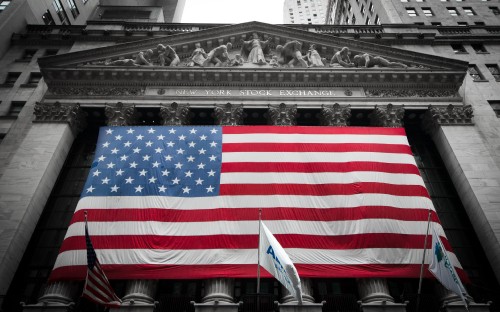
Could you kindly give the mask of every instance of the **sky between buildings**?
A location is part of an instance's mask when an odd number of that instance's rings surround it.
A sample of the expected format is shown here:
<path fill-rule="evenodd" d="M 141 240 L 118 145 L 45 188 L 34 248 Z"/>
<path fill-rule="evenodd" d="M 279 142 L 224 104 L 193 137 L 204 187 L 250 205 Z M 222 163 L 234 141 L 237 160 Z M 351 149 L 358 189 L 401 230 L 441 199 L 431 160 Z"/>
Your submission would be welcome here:
<path fill-rule="evenodd" d="M 284 0 L 186 0 L 186 3 L 181 21 L 184 23 L 241 23 L 251 21 L 258 21 L 273 24 L 283 24 L 283 4 Z"/>

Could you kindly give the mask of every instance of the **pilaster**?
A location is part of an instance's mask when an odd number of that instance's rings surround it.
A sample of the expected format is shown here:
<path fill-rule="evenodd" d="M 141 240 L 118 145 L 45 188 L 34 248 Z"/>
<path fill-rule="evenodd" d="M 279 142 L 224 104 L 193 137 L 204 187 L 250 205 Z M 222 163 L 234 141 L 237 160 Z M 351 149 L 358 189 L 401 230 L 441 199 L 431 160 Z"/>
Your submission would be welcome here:
<path fill-rule="evenodd" d="M 119 102 L 115 104 L 107 104 L 105 107 L 105 115 L 107 118 L 106 124 L 109 126 L 122 126 L 133 125 L 135 121 L 136 115 L 136 110 L 134 106 L 125 104 Z"/>
<path fill-rule="evenodd" d="M 187 125 L 189 120 L 189 105 L 182 105 L 175 102 L 171 104 L 162 104 L 160 107 L 160 114 L 162 118 L 162 124 L 165 125 L 173 125 L 171 126 L 180 125 Z"/>
<path fill-rule="evenodd" d="M 321 113 L 321 124 L 324 126 L 337 126 L 344 127 L 349 126 L 349 119 L 351 116 L 351 112 L 350 105 L 343 106 L 337 103 L 329 106 L 322 106 Z"/>
<path fill-rule="evenodd" d="M 360 305 L 362 312 L 379 312 L 383 311 L 404 312 L 406 311 L 406 303 L 402 304 L 394 303 L 394 298 L 389 294 L 389 290 L 386 278 L 364 278 L 362 279 L 358 279 L 358 290 L 361 298 Z"/>
<path fill-rule="evenodd" d="M 289 126 L 296 125 L 297 111 L 297 105 L 287 105 L 284 103 L 277 105 L 270 105 L 268 111 L 270 121 L 272 125 L 283 126 Z"/>
<path fill-rule="evenodd" d="M 385 108 L 383 107 L 375 106 L 374 110 L 370 116 L 371 122 L 374 126 L 387 127 L 403 127 L 404 107 L 402 106 L 397 107 L 389 103 Z"/>
<path fill-rule="evenodd" d="M 22 256 L 54 185 L 77 133 L 85 124 L 85 115 L 80 109 L 79 104 L 62 104 L 58 102 L 52 104 L 37 103 L 34 108 L 34 119 L 33 124 L 24 139 L 23 146 L 15 154 L 0 180 L 0 197 L 5 199 L 1 207 L 2 211 L 12 209 L 15 214 L 10 223 L 1 225 L 3 241 L 1 247 L 0 272 L 2 287 L 9 282 Z M 23 305 L 23 310 L 36 311 L 67 311 L 73 308 L 75 295 L 75 283 L 60 281 L 47 285 L 44 295 L 40 298 L 38 303 L 33 305 Z"/>
<path fill-rule="evenodd" d="M 228 103 L 223 105 L 216 105 L 214 111 L 216 119 L 216 123 L 219 125 L 241 125 L 243 122 L 243 105 L 237 105 Z"/>

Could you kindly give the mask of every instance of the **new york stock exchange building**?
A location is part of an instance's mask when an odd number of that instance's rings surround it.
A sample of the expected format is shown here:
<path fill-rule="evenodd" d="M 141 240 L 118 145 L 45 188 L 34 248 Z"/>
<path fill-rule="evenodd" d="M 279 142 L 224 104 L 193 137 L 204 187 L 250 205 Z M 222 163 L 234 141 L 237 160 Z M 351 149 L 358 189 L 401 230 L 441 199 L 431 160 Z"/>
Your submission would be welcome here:
<path fill-rule="evenodd" d="M 10 71 L 25 73 L 21 66 L 30 66 L 41 73 L 41 81 L 15 89 L 25 100 L 15 119 L 4 116 L 1 124 L 9 128 L 1 144 L 0 184 L 2 241 L 0 292 L 3 311 L 100 311 L 105 310 L 81 297 L 87 266 L 84 211 L 98 259 L 122 303 L 119 311 L 415 311 L 424 249 L 426 254 L 419 306 L 419 311 L 466 311 L 461 298 L 440 285 L 427 268 L 435 252 L 428 224 L 441 235 L 451 264 L 466 287 L 470 311 L 500 311 L 500 122 L 496 116 L 495 95 L 500 101 L 500 91 L 465 60 L 446 57 L 450 43 L 478 40 L 481 35 L 418 30 L 414 25 L 392 29 L 382 26 L 284 26 L 253 22 L 231 25 L 112 24 L 95 22 L 82 26 L 31 26 L 12 38 L 13 45 L 2 61 Z M 281 284 L 263 269 L 257 294 L 257 255 L 260 209 L 263 221 L 288 253 L 300 276 L 303 304 L 299 304 Z M 37 61 L 20 64 L 8 63 L 26 48 L 38 48 Z M 59 53 L 42 54 L 57 47 Z"/>

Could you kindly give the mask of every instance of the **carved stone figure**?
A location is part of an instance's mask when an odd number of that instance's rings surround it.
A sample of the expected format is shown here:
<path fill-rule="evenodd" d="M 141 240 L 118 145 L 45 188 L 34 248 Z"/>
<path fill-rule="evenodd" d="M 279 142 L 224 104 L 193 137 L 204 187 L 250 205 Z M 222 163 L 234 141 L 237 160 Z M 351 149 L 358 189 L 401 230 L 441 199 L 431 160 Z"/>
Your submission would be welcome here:
<path fill-rule="evenodd" d="M 244 61 L 240 54 L 236 54 L 235 57 L 235 59 L 231 60 L 230 65 L 233 66 L 242 66 L 244 62 Z"/>
<path fill-rule="evenodd" d="M 247 62 L 259 65 L 263 65 L 267 64 L 266 60 L 264 55 L 269 52 L 269 44 L 271 37 L 264 41 L 260 39 L 257 33 L 252 33 L 252 39 L 248 41 L 241 40 L 242 44 L 241 55 L 247 58 Z"/>
<path fill-rule="evenodd" d="M 311 44 L 306 56 L 307 62 L 308 60 L 309 67 L 323 67 L 325 66 L 323 62 L 323 60 L 317 50 L 315 44 Z"/>
<path fill-rule="evenodd" d="M 337 64 L 343 67 L 353 67 L 355 66 L 352 62 L 351 64 L 350 58 L 349 56 L 350 52 L 349 48 L 345 47 L 342 48 L 342 49 L 334 54 L 330 62 L 330 66 L 337 66 Z"/>
<path fill-rule="evenodd" d="M 203 66 L 204 62 L 205 62 L 208 55 L 207 54 L 203 48 L 200 47 L 202 46 L 198 43 L 196 43 L 195 46 L 195 50 L 192 52 L 190 64 L 189 62 L 188 66 Z"/>
<path fill-rule="evenodd" d="M 135 59 L 123 59 L 112 61 L 107 61 L 106 60 L 105 65 L 116 66 L 135 66 L 148 65 L 148 66 L 152 65 L 152 63 L 151 59 L 154 53 L 153 50 L 149 49 L 148 50 L 139 52 L 136 56 Z"/>
<path fill-rule="evenodd" d="M 165 46 L 162 44 L 158 44 L 157 49 L 158 57 L 158 61 L 161 66 L 177 66 L 180 62 L 180 60 L 174 49 L 170 46 L 169 45 Z"/>
<path fill-rule="evenodd" d="M 205 67 L 213 65 L 214 66 L 222 66 L 224 62 L 228 62 L 229 60 L 229 56 L 227 51 L 232 48 L 232 44 L 229 42 L 225 45 L 221 45 L 213 49 L 209 52 L 205 61 L 203 64 Z"/>
<path fill-rule="evenodd" d="M 275 67 L 280 67 L 281 65 L 278 60 L 278 56 L 274 55 L 273 55 L 269 63 L 270 66 Z M 281 47 L 282 50 L 282 46 L 278 46 Z"/>
<path fill-rule="evenodd" d="M 294 40 L 294 41 L 287 42 L 284 46 L 279 45 L 276 47 L 276 51 L 278 54 L 278 63 L 292 67 L 298 66 L 301 67 L 308 67 L 308 66 L 301 53 L 301 48 L 302 44 L 298 41 Z"/>
<path fill-rule="evenodd" d="M 378 56 L 373 56 L 367 53 L 362 53 L 364 54 L 355 55 L 353 59 L 353 63 L 354 63 L 356 67 L 363 67 L 367 68 L 377 66 L 381 67 L 402 68 L 407 68 L 408 66 L 402 63 L 396 62 L 392 62 L 382 57 Z"/>

